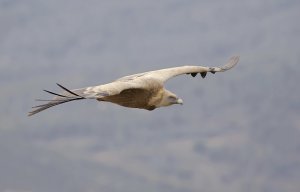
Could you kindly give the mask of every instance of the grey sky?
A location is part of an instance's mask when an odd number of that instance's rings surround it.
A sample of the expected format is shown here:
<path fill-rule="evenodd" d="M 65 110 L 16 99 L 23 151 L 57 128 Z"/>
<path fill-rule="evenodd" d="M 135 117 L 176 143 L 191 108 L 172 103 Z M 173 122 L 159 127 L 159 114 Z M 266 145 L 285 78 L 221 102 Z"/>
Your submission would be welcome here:
<path fill-rule="evenodd" d="M 65 0 L 40 1 L 0 0 L 0 82 L 1 86 L 0 103 L 0 192 L 47 191 L 176 191 L 265 191 L 299 191 L 300 167 L 300 120 L 300 92 L 298 87 L 300 67 L 300 26 L 298 22 L 300 6 L 300 1 L 259 0 L 249 1 L 228 0 L 224 1 L 189 0 L 185 1 L 167 0 L 163 1 L 129 0 L 125 1 Z M 210 75 L 205 79 L 182 76 L 167 83 L 167 88 L 185 100 L 185 105 L 156 110 L 152 112 L 122 108 L 115 105 L 91 101 L 75 102 L 52 108 L 31 118 L 26 116 L 36 98 L 50 98 L 42 89 L 58 91 L 55 82 L 61 83 L 70 89 L 105 83 L 125 75 L 151 70 L 188 64 L 214 66 L 223 64 L 230 56 L 238 54 L 242 57 L 239 66 L 225 73 Z"/>

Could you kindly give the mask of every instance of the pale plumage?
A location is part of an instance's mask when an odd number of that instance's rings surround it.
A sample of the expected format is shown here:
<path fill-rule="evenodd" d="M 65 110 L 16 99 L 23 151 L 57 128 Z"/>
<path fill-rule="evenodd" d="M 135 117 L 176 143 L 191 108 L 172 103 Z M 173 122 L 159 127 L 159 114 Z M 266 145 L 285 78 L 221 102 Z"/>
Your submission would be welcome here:
<path fill-rule="evenodd" d="M 106 84 L 78 89 L 70 90 L 57 83 L 57 85 L 65 91 L 59 94 L 50 91 L 44 90 L 45 91 L 56 96 L 51 100 L 37 100 L 40 101 L 47 101 L 48 103 L 36 106 L 35 106 L 33 111 L 29 112 L 29 116 L 33 115 L 50 107 L 71 101 L 86 99 L 96 99 L 99 101 L 104 101 L 118 104 L 125 107 L 145 109 L 148 110 L 152 110 L 159 107 L 168 106 L 174 104 L 181 104 L 184 102 L 173 93 L 164 88 L 164 82 L 173 77 L 184 74 L 191 74 L 194 78 L 199 72 L 204 79 L 208 71 L 214 74 L 216 72 L 222 72 L 230 69 L 236 65 L 239 60 L 239 56 L 233 56 L 224 66 L 218 67 L 188 66 L 184 66 L 164 69 L 126 76 L 116 80 L 110 83 Z"/>

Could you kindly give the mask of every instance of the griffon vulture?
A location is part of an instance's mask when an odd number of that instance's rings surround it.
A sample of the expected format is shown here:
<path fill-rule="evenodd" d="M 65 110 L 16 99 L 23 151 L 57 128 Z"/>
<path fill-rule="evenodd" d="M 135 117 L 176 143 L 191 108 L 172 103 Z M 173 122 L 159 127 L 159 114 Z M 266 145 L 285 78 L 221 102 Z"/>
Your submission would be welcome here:
<path fill-rule="evenodd" d="M 110 83 L 106 84 L 78 89 L 70 90 L 57 83 L 57 85 L 65 91 L 59 94 L 50 91 L 44 90 L 45 91 L 56 96 L 51 100 L 37 100 L 40 101 L 45 101 L 49 103 L 35 106 L 33 111 L 29 112 L 28 117 L 46 109 L 60 104 L 72 101 L 86 99 L 95 99 L 99 101 L 111 102 L 126 107 L 133 108 L 137 108 L 149 110 L 153 110 L 160 107 L 173 105 L 174 104 L 183 104 L 183 100 L 179 98 L 173 93 L 164 88 L 164 82 L 173 77 L 184 74 L 189 74 L 194 77 L 195 77 L 199 72 L 203 79 L 209 71 L 213 74 L 216 72 L 223 72 L 229 70 L 237 64 L 239 60 L 239 56 L 232 56 L 225 66 L 217 67 L 191 66 L 186 66 L 176 67 L 141 73 L 123 77 Z"/>

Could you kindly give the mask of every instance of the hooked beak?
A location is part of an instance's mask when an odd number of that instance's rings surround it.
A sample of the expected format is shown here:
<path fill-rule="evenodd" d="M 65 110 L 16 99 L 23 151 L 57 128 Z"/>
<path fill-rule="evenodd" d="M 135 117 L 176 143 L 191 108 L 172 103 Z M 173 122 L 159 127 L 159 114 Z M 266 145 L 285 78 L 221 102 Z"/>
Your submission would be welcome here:
<path fill-rule="evenodd" d="M 183 105 L 183 100 L 179 98 L 178 100 L 177 98 L 177 104 Z"/>

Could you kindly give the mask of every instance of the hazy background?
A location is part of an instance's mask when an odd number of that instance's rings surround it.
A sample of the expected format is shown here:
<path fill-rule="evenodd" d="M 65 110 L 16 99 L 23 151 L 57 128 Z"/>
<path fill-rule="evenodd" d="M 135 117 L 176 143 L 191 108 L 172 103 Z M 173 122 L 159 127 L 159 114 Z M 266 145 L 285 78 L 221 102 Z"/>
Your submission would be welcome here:
<path fill-rule="evenodd" d="M 223 1 L 207 0 L 166 0 L 162 1 L 134 0 L 107 0 L 103 1 L 89 0 L 0 0 L 0 154 L 0 192 L 51 192 L 55 191 L 72 192 L 142 192 L 158 191 L 163 192 L 288 192 L 300 191 L 300 90 L 299 86 L 300 58 L 300 0 L 254 0 L 250 1 L 232 0 Z M 54 83 L 60 83 L 71 89 L 105 83 L 125 75 L 151 70 L 188 64 L 215 66 L 224 64 L 235 53 L 241 56 L 239 65 L 226 73 L 208 74 L 204 80 L 200 77 L 180 76 L 167 83 L 167 88 L 185 100 L 185 105 L 158 109 L 151 112 L 124 108 L 114 105 L 90 100 L 69 103 L 50 109 L 30 118 L 25 115 L 36 103 L 35 98 L 52 98 L 41 90 L 60 91 Z"/>

